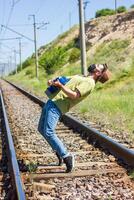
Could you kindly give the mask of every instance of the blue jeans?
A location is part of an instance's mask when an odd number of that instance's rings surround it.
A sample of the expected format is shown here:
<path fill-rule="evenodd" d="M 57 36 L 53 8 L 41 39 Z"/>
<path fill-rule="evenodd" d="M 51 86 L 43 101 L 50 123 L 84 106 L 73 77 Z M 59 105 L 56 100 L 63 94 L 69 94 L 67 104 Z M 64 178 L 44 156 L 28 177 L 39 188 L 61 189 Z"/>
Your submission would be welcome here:
<path fill-rule="evenodd" d="M 55 132 L 55 129 L 58 122 L 62 114 L 58 107 L 52 102 L 54 101 L 48 100 L 46 104 L 44 106 L 42 110 L 42 112 L 40 118 L 38 127 L 38 131 L 40 132 L 50 145 L 55 152 L 57 152 L 58 155 L 63 158 L 67 156 L 68 153 L 66 149 L 61 141 L 57 136 Z"/>

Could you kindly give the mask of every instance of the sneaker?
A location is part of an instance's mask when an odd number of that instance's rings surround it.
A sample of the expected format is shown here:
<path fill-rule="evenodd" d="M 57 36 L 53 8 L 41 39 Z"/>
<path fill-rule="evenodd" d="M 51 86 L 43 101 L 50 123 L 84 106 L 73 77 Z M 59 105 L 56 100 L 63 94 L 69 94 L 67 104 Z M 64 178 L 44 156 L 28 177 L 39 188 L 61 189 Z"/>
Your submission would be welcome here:
<path fill-rule="evenodd" d="M 70 155 L 68 156 L 63 159 L 65 164 L 66 164 L 67 169 L 66 170 L 67 173 L 72 172 L 72 171 L 74 167 L 74 156 L 72 155 Z"/>
<path fill-rule="evenodd" d="M 56 156 L 57 156 L 59 163 L 58 161 L 58 166 L 61 166 L 63 164 L 63 160 L 62 159 L 56 151 Z"/>

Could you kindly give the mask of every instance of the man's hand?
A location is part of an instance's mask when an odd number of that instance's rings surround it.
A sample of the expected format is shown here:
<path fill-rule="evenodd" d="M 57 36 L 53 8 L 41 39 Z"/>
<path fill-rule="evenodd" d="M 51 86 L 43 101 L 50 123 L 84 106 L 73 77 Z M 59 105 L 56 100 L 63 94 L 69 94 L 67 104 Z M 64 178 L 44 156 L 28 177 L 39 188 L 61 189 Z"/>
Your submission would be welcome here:
<path fill-rule="evenodd" d="M 80 94 L 79 90 L 75 89 L 77 90 L 73 91 L 72 90 L 68 88 L 57 80 L 58 81 L 49 80 L 48 83 L 48 85 L 53 85 L 59 88 L 71 99 L 75 99 L 80 98 L 81 94 Z"/>
<path fill-rule="evenodd" d="M 61 88 L 63 86 L 58 80 L 56 81 L 52 81 L 52 85 L 56 86 L 57 87 Z"/>
<path fill-rule="evenodd" d="M 47 84 L 50 86 L 51 86 L 53 81 L 52 80 L 48 80 Z"/>

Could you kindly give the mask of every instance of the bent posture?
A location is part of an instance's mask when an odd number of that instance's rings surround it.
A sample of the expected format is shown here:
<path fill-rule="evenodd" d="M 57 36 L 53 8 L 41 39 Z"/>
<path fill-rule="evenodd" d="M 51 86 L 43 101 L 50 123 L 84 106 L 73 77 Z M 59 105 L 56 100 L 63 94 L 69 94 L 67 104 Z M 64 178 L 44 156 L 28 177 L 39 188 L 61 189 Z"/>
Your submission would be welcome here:
<path fill-rule="evenodd" d="M 53 93 L 50 97 L 50 98 L 44 106 L 42 110 L 41 116 L 39 122 L 38 130 L 44 137 L 50 145 L 55 152 L 59 160 L 59 165 L 61 164 L 62 160 L 63 160 L 66 165 L 66 172 L 71 172 L 74 167 L 74 159 L 73 155 L 69 153 L 64 145 L 61 141 L 57 136 L 55 132 L 56 125 L 63 114 L 69 111 L 70 107 L 71 108 L 89 95 L 93 90 L 97 81 L 99 81 L 103 83 L 107 81 L 109 78 L 109 71 L 106 64 L 93 64 L 88 67 L 88 75 L 89 76 L 85 77 L 78 75 L 72 76 L 69 80 L 65 85 L 61 83 L 58 79 L 53 80 L 49 80 L 48 83 L 49 86 L 55 86 L 59 89 Z"/>

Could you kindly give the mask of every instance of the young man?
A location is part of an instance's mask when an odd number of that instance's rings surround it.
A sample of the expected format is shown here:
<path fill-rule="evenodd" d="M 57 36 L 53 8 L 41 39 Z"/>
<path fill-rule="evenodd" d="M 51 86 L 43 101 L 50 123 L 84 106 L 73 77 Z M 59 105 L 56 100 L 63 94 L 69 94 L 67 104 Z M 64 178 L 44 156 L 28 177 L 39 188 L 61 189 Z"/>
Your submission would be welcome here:
<path fill-rule="evenodd" d="M 59 88 L 59 90 L 53 94 L 44 106 L 42 110 L 42 112 L 39 123 L 38 129 L 39 131 L 44 137 L 50 145 L 55 152 L 59 160 L 59 165 L 61 164 L 62 160 L 63 158 L 63 160 L 66 165 L 66 172 L 71 172 L 74 166 L 74 156 L 69 153 L 68 152 L 64 145 L 61 141 L 57 136 L 55 132 L 55 129 L 58 122 L 62 115 L 63 114 L 69 111 L 70 107 L 71 108 L 82 100 L 90 94 L 93 90 L 97 81 L 99 81 L 103 83 L 109 80 L 109 74 L 110 74 L 106 64 L 93 64 L 88 67 L 88 75 L 87 77 L 83 77 L 79 75 L 72 76 L 68 82 L 64 86 L 60 81 L 56 80 L 49 80 L 48 83 L 49 86 L 55 86 Z"/>

